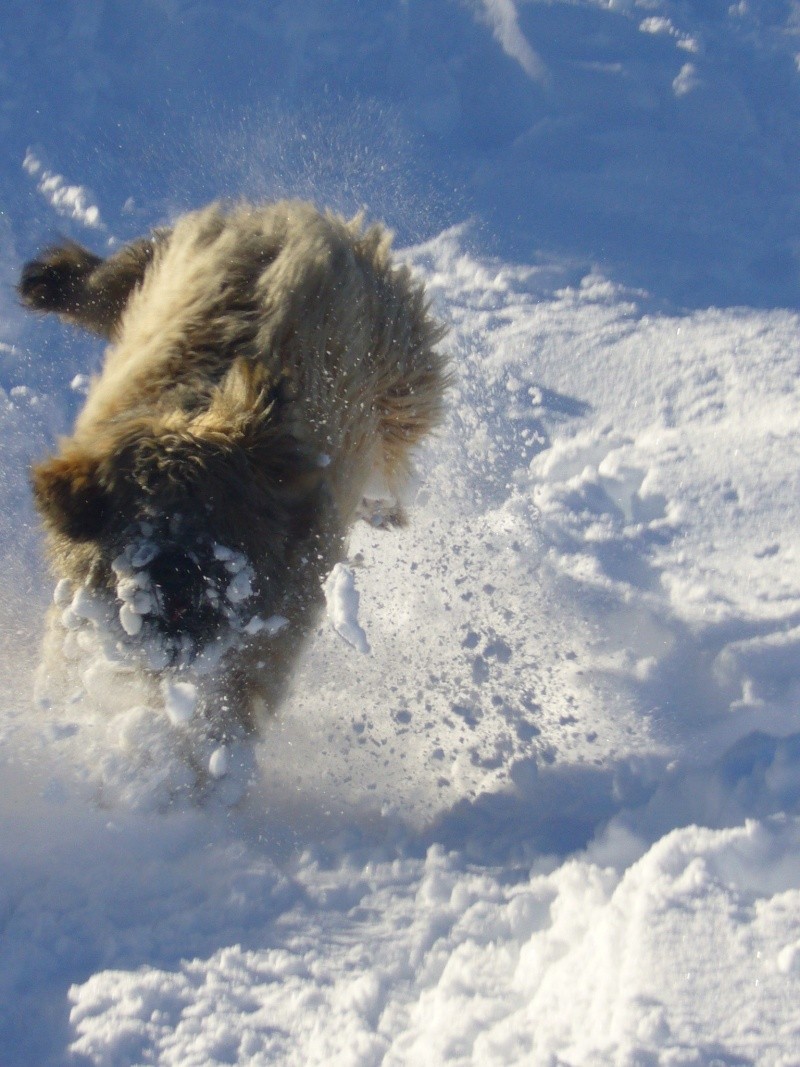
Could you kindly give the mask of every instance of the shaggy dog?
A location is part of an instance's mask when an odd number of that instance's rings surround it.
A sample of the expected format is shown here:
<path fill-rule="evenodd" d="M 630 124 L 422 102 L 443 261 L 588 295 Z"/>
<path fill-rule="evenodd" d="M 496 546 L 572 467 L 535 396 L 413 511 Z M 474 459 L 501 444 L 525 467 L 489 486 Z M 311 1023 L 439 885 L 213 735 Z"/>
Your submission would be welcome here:
<path fill-rule="evenodd" d="M 295 657 L 323 602 L 322 583 L 344 551 L 346 535 L 375 471 L 397 498 L 410 472 L 410 450 L 440 421 L 447 375 L 444 356 L 435 349 L 444 332 L 431 316 L 422 287 L 389 259 L 390 235 L 382 228 L 321 213 L 305 202 L 281 202 L 266 206 L 206 207 L 102 260 L 75 243 L 61 243 L 25 266 L 18 289 L 28 308 L 55 313 L 110 340 L 101 373 L 93 381 L 71 437 L 32 471 L 33 486 L 58 584 L 53 627 L 61 635 L 83 616 L 110 628 L 115 647 L 155 677 L 199 678 L 206 719 L 252 731 L 280 696 Z"/>

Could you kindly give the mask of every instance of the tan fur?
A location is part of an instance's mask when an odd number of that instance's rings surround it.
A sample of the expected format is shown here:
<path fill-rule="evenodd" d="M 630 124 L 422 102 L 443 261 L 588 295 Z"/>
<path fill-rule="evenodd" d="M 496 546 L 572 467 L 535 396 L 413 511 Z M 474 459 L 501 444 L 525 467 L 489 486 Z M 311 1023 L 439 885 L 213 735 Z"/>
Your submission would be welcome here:
<path fill-rule="evenodd" d="M 375 469 L 397 495 L 409 473 L 411 449 L 440 421 L 446 380 L 445 360 L 435 347 L 443 332 L 430 315 L 422 287 L 390 260 L 388 231 L 319 212 L 308 203 L 288 201 L 266 206 L 207 207 L 102 262 L 74 244 L 52 250 L 26 268 L 18 290 L 29 307 L 52 311 L 107 336 L 111 342 L 101 373 L 93 382 L 72 437 L 61 442 L 58 454 L 33 468 L 33 483 L 56 575 L 114 592 L 110 566 L 132 522 L 186 515 L 187 536 L 202 535 L 243 550 L 256 569 L 259 614 L 284 614 L 292 625 L 275 638 L 255 637 L 225 661 L 220 701 L 250 728 L 254 725 L 253 704 L 262 701 L 273 707 L 303 636 L 314 623 L 321 600 L 320 583 L 339 558 L 368 481 Z"/>

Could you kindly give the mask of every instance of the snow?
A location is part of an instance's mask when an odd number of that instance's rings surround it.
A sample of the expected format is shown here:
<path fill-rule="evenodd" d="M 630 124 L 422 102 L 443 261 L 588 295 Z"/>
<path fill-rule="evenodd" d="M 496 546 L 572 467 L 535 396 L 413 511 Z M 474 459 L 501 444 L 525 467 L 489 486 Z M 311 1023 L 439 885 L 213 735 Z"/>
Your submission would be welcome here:
<path fill-rule="evenodd" d="M 26 152 L 22 167 L 29 175 L 38 179 L 37 189 L 59 215 L 76 220 L 87 228 L 102 229 L 98 207 L 89 202 L 90 195 L 86 189 L 77 185 L 68 185 L 64 177 L 43 168 L 42 163 L 30 149 Z"/>
<path fill-rule="evenodd" d="M 232 579 L 228 585 L 226 592 L 227 599 L 234 604 L 240 603 L 252 596 L 252 575 L 246 570 L 240 570 Z"/>
<path fill-rule="evenodd" d="M 30 4 L 3 15 L 3 206 L 0 233 L 0 419 L 5 439 L 0 485 L 0 921 L 0 1056 L 4 1065 L 410 1064 L 797 1064 L 800 1045 L 800 393 L 800 223 L 796 208 L 798 5 L 676 3 L 669 0 L 357 4 L 308 0 L 292 5 L 66 3 L 53 9 Z M 19 310 L 9 294 L 22 262 L 61 231 L 100 252 L 215 196 L 290 194 L 385 218 L 451 331 L 446 341 L 457 372 L 446 425 L 422 450 L 406 528 L 360 522 L 326 588 L 328 610 L 299 663 L 289 695 L 257 744 L 200 735 L 197 680 L 175 672 L 156 694 L 143 692 L 118 645 L 151 609 L 148 530 L 116 562 L 121 621 L 85 591 L 47 578 L 26 468 L 69 428 L 102 346 Z M 44 616 L 57 611 L 75 676 L 64 692 L 48 693 L 37 673 Z M 247 633 L 280 631 L 287 620 L 248 614 L 249 563 L 218 544 L 227 595 Z"/>
<path fill-rule="evenodd" d="M 265 630 L 268 635 L 274 635 L 289 624 L 289 620 L 282 616 L 278 615 L 274 615 L 265 620 L 256 615 L 252 617 L 244 627 L 244 631 L 252 636 Z"/>
<path fill-rule="evenodd" d="M 135 569 L 145 568 L 158 554 L 158 548 L 154 543 L 150 542 L 144 541 L 134 550 L 130 556 L 130 564 Z"/>
<path fill-rule="evenodd" d="M 331 624 L 340 637 L 355 649 L 364 654 L 368 654 L 370 650 L 366 634 L 359 621 L 360 596 L 356 588 L 355 577 L 352 568 L 342 563 L 336 563 L 324 584 L 327 615 Z"/>
<path fill-rule="evenodd" d="M 135 636 L 142 630 L 142 615 L 136 611 L 132 603 L 124 602 L 119 610 L 119 619 L 122 626 L 126 633 L 130 636 Z"/>
<path fill-rule="evenodd" d="M 163 686 L 165 709 L 170 720 L 175 726 L 190 721 L 195 713 L 198 701 L 198 694 L 196 685 L 192 682 L 170 681 Z"/>
<path fill-rule="evenodd" d="M 213 778 L 223 778 L 228 772 L 230 761 L 227 746 L 223 745 L 215 749 L 212 753 L 209 759 L 209 772 Z"/>
<path fill-rule="evenodd" d="M 541 59 L 535 52 L 520 29 L 517 11 L 513 0 L 482 0 L 485 17 L 492 27 L 494 35 L 508 56 L 516 60 L 527 75 L 534 81 L 546 82 L 548 76 L 546 68 Z"/>

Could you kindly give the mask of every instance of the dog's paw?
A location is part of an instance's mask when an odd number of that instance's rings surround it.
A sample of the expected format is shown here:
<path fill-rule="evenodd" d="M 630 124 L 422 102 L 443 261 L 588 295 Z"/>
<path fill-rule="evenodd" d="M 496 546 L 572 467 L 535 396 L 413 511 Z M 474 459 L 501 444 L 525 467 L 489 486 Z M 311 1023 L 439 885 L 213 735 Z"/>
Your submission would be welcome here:
<path fill-rule="evenodd" d="M 377 500 L 364 497 L 357 511 L 357 517 L 365 521 L 374 528 L 386 530 L 405 526 L 409 523 L 405 509 L 398 501 L 381 499 Z"/>
<path fill-rule="evenodd" d="M 69 311 L 79 302 L 86 279 L 103 261 L 73 241 L 45 250 L 38 259 L 28 262 L 23 268 L 17 291 L 23 303 L 30 308 L 43 311 Z"/>

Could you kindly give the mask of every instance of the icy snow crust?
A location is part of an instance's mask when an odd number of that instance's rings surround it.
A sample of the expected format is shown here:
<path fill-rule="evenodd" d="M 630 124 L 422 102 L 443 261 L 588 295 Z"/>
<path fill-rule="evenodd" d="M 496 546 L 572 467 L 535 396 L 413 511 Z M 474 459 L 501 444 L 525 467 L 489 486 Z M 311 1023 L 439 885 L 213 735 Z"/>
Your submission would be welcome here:
<path fill-rule="evenodd" d="M 202 674 L 169 673 L 145 696 L 117 646 L 145 655 L 153 592 L 146 584 L 147 531 L 133 538 L 112 609 L 63 584 L 54 595 L 81 664 L 73 687 L 49 703 L 32 701 L 42 619 L 53 594 L 45 578 L 24 470 L 67 425 L 98 350 L 43 322 L 27 323 L 0 286 L 0 412 L 5 454 L 0 481 L 0 788 L 0 1059 L 5 1067 L 256 1064 L 339 1065 L 797 1065 L 800 1040 L 800 358 L 793 163 L 799 93 L 795 5 L 620 2 L 327 4 L 217 6 L 177 2 L 149 7 L 147 25 L 118 3 L 18 8 L 1 52 L 11 164 L 0 161 L 9 201 L 0 224 L 0 272 L 11 283 L 23 258 L 66 223 L 76 239 L 126 238 L 180 209 L 174 189 L 217 195 L 234 173 L 232 193 L 304 193 L 352 211 L 365 202 L 400 227 L 407 259 L 452 327 L 447 341 L 457 370 L 448 423 L 424 451 L 408 528 L 359 526 L 326 588 L 327 612 L 303 657 L 287 700 L 258 745 L 234 744 L 201 731 Z M 44 169 L 99 208 L 56 217 L 66 206 L 37 187 Z M 245 576 L 227 599 L 238 627 L 279 630 L 287 620 L 250 618 Z M 257 107 L 264 142 L 232 135 L 236 91 Z M 213 100 L 228 139 L 191 127 L 193 105 L 206 115 Z M 265 65 L 291 99 L 258 98 Z M 434 171 L 466 190 L 442 208 Z M 202 108 L 187 89 L 203 55 Z M 152 130 L 164 99 L 175 129 Z M 295 114 L 308 99 L 321 102 L 316 120 Z M 164 146 L 193 144 L 182 162 Z M 484 249 L 488 219 L 499 256 Z M 52 88 L 54 68 L 77 73 Z"/>

